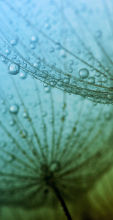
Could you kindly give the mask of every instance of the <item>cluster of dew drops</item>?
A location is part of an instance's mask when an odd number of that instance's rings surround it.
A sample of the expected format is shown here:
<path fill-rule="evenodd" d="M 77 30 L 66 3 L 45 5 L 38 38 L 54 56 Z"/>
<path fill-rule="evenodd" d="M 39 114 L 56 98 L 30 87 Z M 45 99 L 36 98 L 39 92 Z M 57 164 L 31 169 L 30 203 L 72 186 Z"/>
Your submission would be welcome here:
<path fill-rule="evenodd" d="M 99 103 L 97 102 L 104 104 L 113 104 L 113 96 L 112 92 L 108 93 L 108 91 L 103 94 L 98 90 L 96 92 L 96 89 L 93 91 L 90 86 L 90 89 L 85 89 L 87 79 L 88 84 L 96 87 L 95 81 L 95 77 L 91 76 L 89 76 L 89 70 L 86 68 L 81 68 L 79 71 L 79 79 L 84 83 L 83 87 L 78 86 L 77 88 L 77 83 L 75 79 L 73 80 L 71 76 L 71 75 L 64 76 L 64 78 L 63 79 L 57 78 L 56 80 L 55 76 L 49 76 L 48 71 L 44 68 L 43 73 L 39 74 L 38 75 L 38 79 L 43 81 L 43 86 L 45 87 L 45 91 L 49 93 L 50 87 L 48 86 L 57 87 L 67 92 L 71 94 L 79 95 L 85 98 L 90 97 L 93 102 L 94 100 L 94 104 Z M 17 55 L 13 55 L 12 60 L 8 66 L 8 70 L 9 74 L 14 75 L 20 74 L 19 75 L 21 79 L 25 79 L 27 75 L 27 69 L 24 69 L 27 67 L 27 63 L 24 62 L 21 64 L 20 60 L 17 60 Z M 32 36 L 30 40 L 30 49 L 34 50 L 36 48 L 36 44 L 38 40 L 37 36 Z M 1 58 L 2 62 L 7 63 L 7 59 L 10 54 L 11 56 L 11 49 L 7 47 L 4 43 L 4 47 L 6 47 L 5 52 L 7 58 L 1 55 Z M 101 81 L 97 81 L 98 86 L 102 86 L 102 83 L 106 84 L 108 82 L 108 78 L 107 76 L 103 76 Z M 70 60 L 69 63 L 70 67 L 68 71 L 70 75 L 73 71 L 73 68 L 74 60 Z M 40 59 L 38 59 L 33 65 L 34 68 L 36 68 L 40 69 L 40 65 L 41 65 Z M 18 43 L 18 39 L 13 39 L 9 42 L 12 46 L 16 46 Z M 60 52 L 61 57 L 63 58 L 67 57 L 66 56 L 62 49 Z M 30 74 L 32 78 L 37 78 L 35 74 L 34 76 L 35 71 L 35 69 L 33 74 Z M 100 74 L 98 71 L 96 74 L 97 78 L 98 76 L 99 78 Z M 51 48 L 50 52 L 53 52 L 54 50 L 55 49 Z M 55 68 L 56 64 L 56 63 L 52 64 Z M 30 60 L 30 57 L 27 57 L 27 60 Z M 21 67 L 25 68 L 23 69 L 25 70 L 21 70 Z M 70 88 L 71 85 L 74 89 Z M 60 44 L 57 43 L 59 47 Z M 104 103 L 103 101 L 104 98 Z"/>
<path fill-rule="evenodd" d="M 67 73 L 61 69 L 58 69 L 55 62 L 51 64 L 51 60 L 49 64 L 43 62 L 43 59 L 37 58 L 37 61 L 29 65 L 30 59 L 29 54 L 26 60 L 21 61 L 17 58 L 19 58 L 18 53 L 16 53 L 10 59 L 10 56 L 13 50 L 11 47 L 15 49 L 20 43 L 19 37 L 15 38 L 12 38 L 8 45 L 7 43 L 3 45 L 5 55 L 1 54 L 1 59 L 4 63 L 8 64 L 8 71 L 10 75 L 15 75 L 19 74 L 21 79 L 25 79 L 28 73 L 33 79 L 34 77 L 43 82 L 44 87 L 46 92 L 49 92 L 50 87 L 56 87 L 70 94 L 80 95 L 84 98 L 88 98 L 93 101 L 95 106 L 97 103 L 106 104 L 113 104 L 113 95 L 111 83 L 110 79 L 108 75 L 102 74 L 98 71 L 96 72 L 95 66 L 92 70 L 90 63 L 87 69 L 87 65 L 79 65 L 79 70 L 74 67 L 80 62 L 73 58 L 67 61 L 67 55 L 68 51 L 66 52 L 65 48 L 63 48 L 61 43 L 55 40 L 53 48 L 50 43 L 49 51 L 52 57 L 55 50 L 60 51 L 59 55 L 62 64 L 68 61 L 68 65 Z M 29 39 L 29 50 L 33 54 L 32 52 L 35 51 L 38 42 L 40 42 L 40 37 L 33 35 Z M 46 22 L 45 27 L 47 32 L 51 28 L 49 23 L 49 19 L 47 17 L 44 22 Z M 96 38 L 102 37 L 100 36 L 102 35 L 101 30 L 96 32 Z M 52 70 L 56 70 L 55 74 L 51 74 Z M 81 52 L 79 49 L 78 56 Z M 30 68 L 28 67 L 32 67 L 32 71 Z M 84 9 L 84 4 L 82 8 Z M 99 65 L 98 67 L 97 69 L 99 69 Z M 93 74 L 91 73 L 93 70 Z M 107 66 L 106 69 L 107 72 Z"/>
<path fill-rule="evenodd" d="M 12 60 L 12 61 L 8 66 L 8 73 L 14 76 L 15 75 L 19 74 L 20 79 L 25 80 L 27 76 L 27 71 L 21 70 L 20 63 L 19 59 L 17 62 L 12 62 L 15 61 L 17 59 L 17 55 L 13 55 Z M 89 77 L 89 70 L 85 68 L 81 68 L 79 71 L 79 78 L 83 80 L 89 79 L 88 80 L 88 82 L 91 84 L 95 84 L 95 77 Z M 11 105 L 9 109 L 10 113 L 15 115 L 17 114 L 19 110 L 19 105 L 15 103 Z M 36 47 L 36 43 L 38 40 L 38 38 L 37 37 L 33 35 L 30 40 L 30 47 L 33 51 Z M 45 92 L 47 92 L 47 94 L 50 90 L 50 86 L 52 86 L 53 87 L 56 85 L 52 79 L 49 87 L 48 85 L 45 81 L 43 84 L 43 85 L 45 88 Z M 61 87 L 63 84 L 64 82 L 66 85 L 70 83 L 70 79 L 69 77 L 65 77 L 63 80 L 63 83 L 61 80 L 57 82 L 57 85 Z M 13 39 L 9 42 L 12 46 L 16 46 L 18 43 L 18 39 Z M 69 69 L 69 73 L 73 72 L 72 65 L 73 67 L 74 61 L 75 60 L 70 60 L 69 63 L 70 67 Z M 110 112 L 106 112 L 105 114 L 105 118 L 106 120 L 110 120 L 111 118 L 111 114 Z M 6 48 L 5 51 L 5 52 L 7 56 L 11 55 L 11 50 L 10 48 Z M 109 82 L 108 81 L 108 78 L 105 76 L 102 77 L 102 82 L 105 83 Z M 41 64 L 38 59 L 38 62 L 33 64 L 34 67 L 40 66 Z M 60 54 L 62 58 L 65 58 L 65 54 L 62 49 Z M 22 134 L 24 138 L 27 136 L 27 132 L 23 130 L 23 134 Z M 6 58 L 2 57 L 1 60 L 2 62 L 7 63 L 6 60 L 7 62 Z M 9 122 L 10 126 L 14 126 L 14 122 L 12 120 Z M 23 118 L 27 118 L 27 114 L 25 111 L 23 114 Z M 22 66 L 25 68 L 27 67 L 27 64 L 25 63 L 24 62 Z M 48 114 L 45 112 L 42 113 L 43 117 L 44 117 Z M 50 52 L 52 52 L 55 50 L 52 48 L 50 48 Z M 96 101 L 92 104 L 95 106 L 97 105 Z M 100 74 L 98 71 L 97 76 L 100 76 Z M 7 47 L 8 46 L 4 44 L 4 48 Z M 8 97 L 11 99 L 12 97 L 12 95 Z M 30 57 L 28 57 L 27 60 L 30 60 Z M 34 78 L 34 76 L 31 76 L 31 78 Z M 71 92 L 67 92 L 70 94 L 71 96 Z M 5 113 L 5 110 L 3 110 L 4 112 L 2 113 Z M 55 62 L 53 65 L 55 66 Z M 84 94 L 83 97 L 84 98 L 85 98 Z M 100 84 L 101 86 L 101 81 Z M 111 104 L 113 104 L 112 102 Z M 99 83 L 98 84 L 99 86 Z M 4 146 L 4 143 L 3 144 Z"/>

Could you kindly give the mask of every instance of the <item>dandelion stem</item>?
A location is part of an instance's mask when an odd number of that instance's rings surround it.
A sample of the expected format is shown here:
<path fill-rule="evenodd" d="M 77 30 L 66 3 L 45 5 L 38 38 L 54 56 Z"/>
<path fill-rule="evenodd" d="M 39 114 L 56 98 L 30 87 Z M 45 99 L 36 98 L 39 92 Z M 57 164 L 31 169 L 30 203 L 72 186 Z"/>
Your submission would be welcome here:
<path fill-rule="evenodd" d="M 63 209 L 65 213 L 65 215 L 66 215 L 68 220 L 72 220 L 71 216 L 65 203 L 62 197 L 59 192 L 59 190 L 55 187 L 57 186 L 52 185 L 52 187 L 57 197 L 60 202 Z"/>

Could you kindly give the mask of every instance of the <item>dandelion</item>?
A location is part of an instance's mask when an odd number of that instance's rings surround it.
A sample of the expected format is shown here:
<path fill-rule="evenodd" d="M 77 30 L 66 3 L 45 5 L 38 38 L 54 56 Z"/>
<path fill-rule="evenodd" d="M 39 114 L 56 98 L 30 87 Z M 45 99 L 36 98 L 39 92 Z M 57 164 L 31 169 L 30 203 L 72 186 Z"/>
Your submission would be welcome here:
<path fill-rule="evenodd" d="M 112 106 L 108 104 L 113 104 L 113 91 L 112 82 L 113 78 L 112 69 L 112 48 L 110 44 L 112 42 L 110 30 L 108 25 L 105 33 L 100 29 L 101 20 L 111 24 L 109 8 L 107 4 L 107 11 L 104 9 L 107 3 L 105 0 L 102 4 L 95 2 L 93 6 L 89 2 L 81 4 L 71 2 L 49 1 L 40 2 L 30 1 L 18 2 L 17 0 L 12 4 L 9 0 L 0 1 L 1 10 L 0 29 L 0 53 L 1 57 L 0 76 L 0 97 L 1 101 L 0 124 L 0 204 L 13 207 L 21 207 L 27 209 L 34 209 L 38 210 L 41 207 L 57 207 L 58 201 L 63 208 L 67 219 L 72 219 L 68 206 L 68 202 L 74 202 L 91 190 L 94 184 L 112 165 L 112 137 L 113 133 L 112 129 L 113 121 Z M 111 49 L 107 50 L 105 42 L 109 35 L 109 41 L 107 45 Z M 95 26 L 92 24 L 95 20 Z M 90 17 L 93 12 L 94 16 Z"/>

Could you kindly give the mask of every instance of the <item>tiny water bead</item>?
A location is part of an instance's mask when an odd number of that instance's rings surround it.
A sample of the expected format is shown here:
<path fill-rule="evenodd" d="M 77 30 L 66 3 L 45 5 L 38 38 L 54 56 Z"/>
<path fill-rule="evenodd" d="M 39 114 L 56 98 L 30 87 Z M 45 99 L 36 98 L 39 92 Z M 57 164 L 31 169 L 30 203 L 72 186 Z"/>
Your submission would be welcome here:
<path fill-rule="evenodd" d="M 9 66 L 9 73 L 13 75 L 15 75 L 19 73 L 19 68 L 20 70 L 19 65 L 14 64 L 16 63 L 11 63 Z"/>
<path fill-rule="evenodd" d="M 10 49 L 6 49 L 5 53 L 8 55 L 12 52 L 11 51 Z"/>
<path fill-rule="evenodd" d="M 99 82 L 98 80 L 97 85 L 102 86 L 102 82 L 100 80 Z"/>
<path fill-rule="evenodd" d="M 50 92 L 50 87 L 48 86 L 49 87 L 45 87 L 45 92 L 48 93 Z"/>
<path fill-rule="evenodd" d="M 35 49 L 36 48 L 36 44 L 34 43 L 30 43 L 30 47 L 31 49 Z"/>
<path fill-rule="evenodd" d="M 56 85 L 56 81 L 54 80 L 50 80 L 50 85 L 54 87 Z"/>
<path fill-rule="evenodd" d="M 107 120 L 111 120 L 113 115 L 112 114 L 111 112 L 106 112 L 105 115 L 105 119 Z"/>
<path fill-rule="evenodd" d="M 19 76 L 21 79 L 25 79 L 27 77 L 27 73 L 25 72 L 20 72 Z"/>
<path fill-rule="evenodd" d="M 89 71 L 87 69 L 83 68 L 79 71 L 79 75 L 81 79 L 85 79 L 88 78 L 89 74 Z"/>
<path fill-rule="evenodd" d="M 95 78 L 93 77 L 89 77 L 88 80 L 89 83 L 94 84 L 95 82 Z"/>
<path fill-rule="evenodd" d="M 12 94 L 8 94 L 8 98 L 11 99 L 13 98 L 13 95 Z"/>
<path fill-rule="evenodd" d="M 40 68 L 41 64 L 39 61 L 37 63 L 36 61 L 33 65 L 34 67 L 39 68 Z"/>
<path fill-rule="evenodd" d="M 5 63 L 6 62 L 6 58 L 3 57 L 1 60 L 3 60 L 1 61 Z"/>
<path fill-rule="evenodd" d="M 13 46 L 17 45 L 18 41 L 18 39 L 12 39 L 10 42 L 12 46 Z"/>
<path fill-rule="evenodd" d="M 27 118 L 28 116 L 27 112 L 23 112 L 22 116 L 24 117 L 22 118 Z"/>
<path fill-rule="evenodd" d="M 14 121 L 12 120 L 10 120 L 9 123 L 10 126 L 13 126 L 14 125 Z"/>
<path fill-rule="evenodd" d="M 103 84 L 104 83 L 108 82 L 108 77 L 107 76 L 103 76 L 102 79 Z"/>
<path fill-rule="evenodd" d="M 74 60 L 70 60 L 69 64 L 70 62 L 70 65 L 72 65 L 74 64 Z"/>
<path fill-rule="evenodd" d="M 66 56 L 66 52 L 63 50 L 60 51 L 60 56 L 63 58 L 67 57 Z"/>
<path fill-rule="evenodd" d="M 49 50 L 51 54 L 52 53 L 54 52 L 54 48 L 52 47 L 51 46 Z"/>
<path fill-rule="evenodd" d="M 19 110 L 19 106 L 17 104 L 13 104 L 12 106 L 11 104 L 9 111 L 13 114 L 17 114 Z"/>
<path fill-rule="evenodd" d="M 70 78 L 69 77 L 65 77 L 63 81 L 66 85 L 67 84 L 70 82 Z"/>
<path fill-rule="evenodd" d="M 13 59 L 16 59 L 17 57 L 17 55 L 13 55 Z"/>
<path fill-rule="evenodd" d="M 72 67 L 71 69 L 70 67 L 68 71 L 70 72 L 68 73 L 70 73 L 74 72 L 73 71 Z"/>
<path fill-rule="evenodd" d="M 44 118 L 47 114 L 47 112 L 43 112 L 42 115 Z"/>
<path fill-rule="evenodd" d="M 108 94 L 110 95 L 107 95 L 108 100 L 113 100 L 113 94 Z"/>
<path fill-rule="evenodd" d="M 38 37 L 34 36 L 31 37 L 31 42 L 36 43 L 38 41 Z"/>
<path fill-rule="evenodd" d="M 58 81 L 57 84 L 58 86 L 62 86 L 63 84 L 63 82 L 62 81 Z"/>

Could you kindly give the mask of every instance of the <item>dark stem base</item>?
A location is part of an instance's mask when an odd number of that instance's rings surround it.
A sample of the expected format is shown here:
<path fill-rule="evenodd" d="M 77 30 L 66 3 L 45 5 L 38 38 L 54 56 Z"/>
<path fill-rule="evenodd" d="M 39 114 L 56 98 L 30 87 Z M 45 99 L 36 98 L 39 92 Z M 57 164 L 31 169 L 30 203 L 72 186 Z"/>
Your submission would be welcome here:
<path fill-rule="evenodd" d="M 56 195 L 61 204 L 62 207 L 65 213 L 65 215 L 66 215 L 68 220 L 72 220 L 71 216 L 64 201 L 59 192 L 57 188 L 53 185 L 52 186 L 52 190 L 53 188 L 54 192 Z"/>

